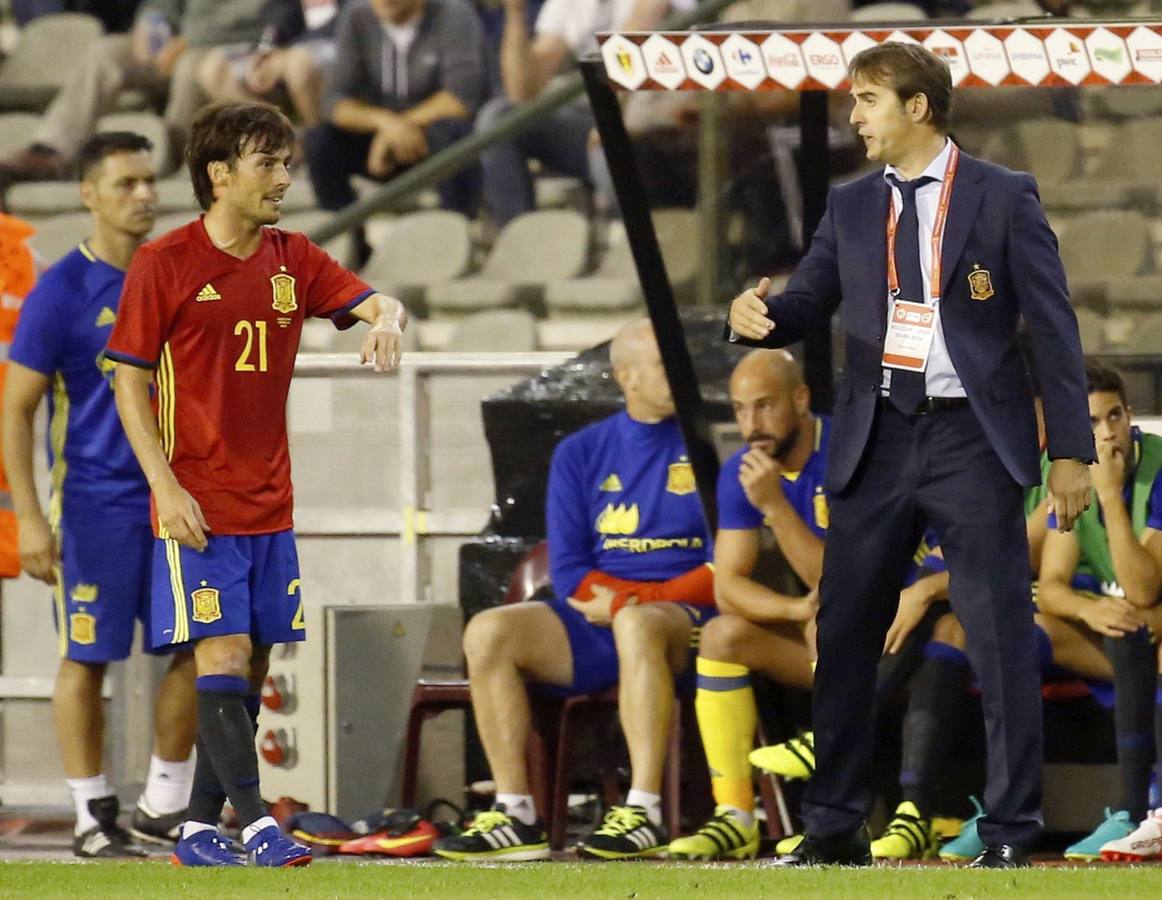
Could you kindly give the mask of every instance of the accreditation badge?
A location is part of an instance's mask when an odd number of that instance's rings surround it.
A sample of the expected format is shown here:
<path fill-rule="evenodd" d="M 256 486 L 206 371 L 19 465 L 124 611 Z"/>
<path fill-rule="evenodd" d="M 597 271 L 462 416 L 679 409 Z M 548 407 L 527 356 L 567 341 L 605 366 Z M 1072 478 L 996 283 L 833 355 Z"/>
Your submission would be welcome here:
<path fill-rule="evenodd" d="M 938 319 L 938 310 L 936 306 L 895 298 L 892 303 L 891 313 L 883 350 L 882 363 L 884 367 L 920 372 L 925 370 Z"/>

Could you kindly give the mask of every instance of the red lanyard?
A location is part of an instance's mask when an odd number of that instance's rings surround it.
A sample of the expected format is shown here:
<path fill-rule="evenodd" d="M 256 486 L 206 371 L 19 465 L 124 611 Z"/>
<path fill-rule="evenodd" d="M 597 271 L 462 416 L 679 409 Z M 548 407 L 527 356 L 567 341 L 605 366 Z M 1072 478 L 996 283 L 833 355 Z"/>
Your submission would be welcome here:
<path fill-rule="evenodd" d="M 933 300 L 939 300 L 940 293 L 942 240 L 954 181 L 958 167 L 960 151 L 956 144 L 951 142 L 949 156 L 943 178 L 940 197 L 931 237 L 931 258 L 930 293 Z M 887 261 L 888 287 L 892 296 L 898 295 L 899 285 L 895 259 L 895 244 L 897 225 L 897 217 L 893 195 L 889 191 L 889 204 L 887 224 Z"/>

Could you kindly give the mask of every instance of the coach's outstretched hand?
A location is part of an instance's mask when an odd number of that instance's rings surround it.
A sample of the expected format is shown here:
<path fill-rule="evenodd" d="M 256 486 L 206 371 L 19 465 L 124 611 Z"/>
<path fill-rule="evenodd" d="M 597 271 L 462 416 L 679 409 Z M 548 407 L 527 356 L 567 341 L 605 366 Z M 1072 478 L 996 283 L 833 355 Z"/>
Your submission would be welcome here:
<path fill-rule="evenodd" d="M 154 489 L 154 494 L 157 510 L 158 522 L 168 535 L 180 544 L 201 552 L 205 550 L 208 544 L 206 535 L 210 530 L 198 503 L 172 476 L 165 485 Z"/>
<path fill-rule="evenodd" d="M 753 340 L 763 340 L 775 329 L 775 324 L 768 316 L 768 309 L 765 299 L 770 288 L 770 279 L 764 276 L 754 288 L 745 291 L 732 300 L 729 312 L 729 323 L 732 330 L 741 337 Z"/>

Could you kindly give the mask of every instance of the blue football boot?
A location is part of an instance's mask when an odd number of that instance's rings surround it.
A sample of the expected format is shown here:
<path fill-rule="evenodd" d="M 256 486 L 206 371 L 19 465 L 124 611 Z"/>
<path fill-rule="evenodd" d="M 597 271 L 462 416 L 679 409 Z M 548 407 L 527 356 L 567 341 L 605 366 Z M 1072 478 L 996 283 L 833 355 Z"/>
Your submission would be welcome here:
<path fill-rule="evenodd" d="M 230 843 L 221 837 L 216 830 L 203 830 L 186 837 L 179 838 L 171 856 L 171 863 L 176 866 L 189 867 L 216 867 L 243 866 L 244 862 L 231 848 Z"/>
<path fill-rule="evenodd" d="M 244 844 L 252 865 L 263 867 L 291 867 L 311 864 L 312 859 L 311 853 L 308 848 L 296 842 L 283 833 L 277 826 L 273 825 L 261 830 Z"/>
<path fill-rule="evenodd" d="M 972 817 L 965 821 L 957 837 L 943 845 L 939 852 L 939 857 L 945 861 L 964 862 L 976 859 L 986 848 L 979 836 L 977 822 L 984 814 L 983 808 L 975 796 L 969 798 L 976 811 Z"/>

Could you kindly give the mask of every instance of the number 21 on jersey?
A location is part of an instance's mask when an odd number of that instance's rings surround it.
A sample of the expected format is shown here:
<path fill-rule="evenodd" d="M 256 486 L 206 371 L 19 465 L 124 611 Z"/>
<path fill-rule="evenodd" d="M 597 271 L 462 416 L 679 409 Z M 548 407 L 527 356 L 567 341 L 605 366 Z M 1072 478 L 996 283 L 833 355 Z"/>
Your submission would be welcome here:
<path fill-rule="evenodd" d="M 235 372 L 268 372 L 267 343 L 267 322 L 263 320 L 252 321 L 240 320 L 236 323 L 233 334 L 243 339 L 243 345 L 240 353 L 235 363 Z"/>

